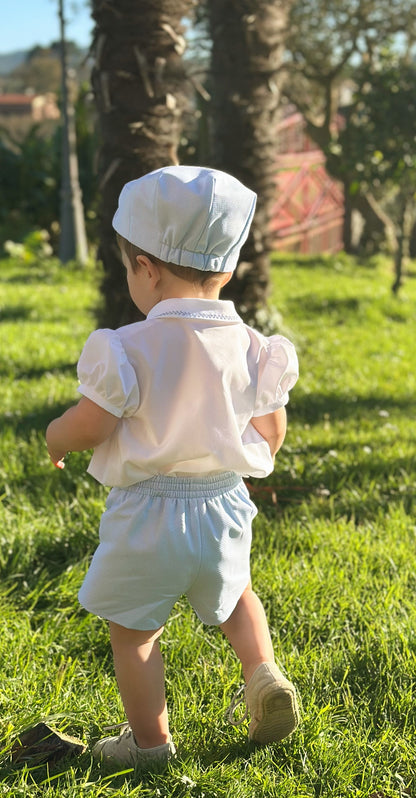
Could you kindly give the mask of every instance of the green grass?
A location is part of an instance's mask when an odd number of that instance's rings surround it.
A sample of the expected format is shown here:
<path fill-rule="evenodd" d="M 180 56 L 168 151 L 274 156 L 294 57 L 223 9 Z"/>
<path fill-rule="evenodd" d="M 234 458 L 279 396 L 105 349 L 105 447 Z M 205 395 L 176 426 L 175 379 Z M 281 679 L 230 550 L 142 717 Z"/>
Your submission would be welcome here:
<path fill-rule="evenodd" d="M 88 454 L 71 455 L 64 473 L 52 468 L 46 454 L 43 432 L 48 421 L 77 398 L 75 365 L 85 338 L 93 328 L 97 291 L 93 274 L 46 264 L 28 268 L 11 261 L 0 261 L 0 414 L 0 601 L 0 796 L 90 796 L 142 796 L 206 798 L 312 797 L 353 798 L 416 796 L 416 682 L 415 423 L 415 379 L 414 356 L 416 281 L 409 278 L 398 299 L 390 295 L 391 276 L 383 260 L 362 264 L 343 257 L 307 259 L 280 257 L 273 267 L 273 301 L 282 315 L 285 331 L 296 340 L 302 373 L 289 405 L 289 433 L 273 474 L 264 481 L 252 480 L 251 491 L 260 511 L 254 527 L 253 582 L 264 602 L 272 631 L 277 657 L 298 686 L 303 707 L 300 730 L 282 744 L 256 749 L 247 744 L 247 724 L 233 729 L 223 717 L 234 689 L 240 684 L 240 666 L 218 630 L 203 628 L 184 600 L 175 609 L 163 637 L 171 725 L 180 755 L 165 774 L 137 778 L 132 772 L 105 774 L 86 754 L 51 766 L 13 767 L 9 750 L 19 732 L 41 719 L 84 740 L 88 746 L 100 737 L 101 727 L 124 718 L 114 679 L 106 625 L 80 608 L 75 597 L 97 540 L 97 529 L 106 491 L 85 475 Z"/>

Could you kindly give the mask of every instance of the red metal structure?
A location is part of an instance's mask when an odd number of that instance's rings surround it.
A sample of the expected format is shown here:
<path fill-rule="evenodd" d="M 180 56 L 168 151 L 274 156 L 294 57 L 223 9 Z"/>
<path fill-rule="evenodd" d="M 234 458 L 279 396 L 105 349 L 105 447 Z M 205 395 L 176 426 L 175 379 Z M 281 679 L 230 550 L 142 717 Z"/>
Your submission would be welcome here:
<path fill-rule="evenodd" d="M 306 134 L 304 121 L 300 113 L 292 113 L 279 123 L 277 131 L 279 153 L 277 159 L 276 188 L 276 203 L 273 210 L 272 227 L 274 249 L 282 251 L 295 251 L 306 254 L 337 252 L 343 248 L 343 230 L 344 200 L 342 186 L 329 176 L 325 169 L 325 156 Z"/>

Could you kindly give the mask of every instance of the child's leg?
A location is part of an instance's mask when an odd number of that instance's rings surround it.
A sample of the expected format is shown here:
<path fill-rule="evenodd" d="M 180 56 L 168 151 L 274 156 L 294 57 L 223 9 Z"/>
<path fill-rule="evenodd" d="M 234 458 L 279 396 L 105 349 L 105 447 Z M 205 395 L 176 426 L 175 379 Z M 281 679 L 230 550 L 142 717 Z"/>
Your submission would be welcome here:
<path fill-rule="evenodd" d="M 132 729 L 137 745 L 142 748 L 152 748 L 166 743 L 169 738 L 168 720 L 164 684 L 164 669 L 158 639 L 164 627 L 156 631 L 140 631 L 126 628 L 110 621 L 110 631 L 116 675 L 120 693 L 129 723 Z"/>
<path fill-rule="evenodd" d="M 249 738 L 258 743 L 264 744 L 280 740 L 288 736 L 296 727 L 299 721 L 299 715 L 295 687 L 281 673 L 274 661 L 274 654 L 266 617 L 261 602 L 249 584 L 241 596 L 232 614 L 221 627 L 241 661 L 246 684 L 245 697 L 251 717 L 249 732 Z"/>
<path fill-rule="evenodd" d="M 232 614 L 220 627 L 228 639 L 241 662 L 246 684 L 260 663 L 274 662 L 274 653 L 267 621 L 262 603 L 249 584 L 241 596 Z"/>

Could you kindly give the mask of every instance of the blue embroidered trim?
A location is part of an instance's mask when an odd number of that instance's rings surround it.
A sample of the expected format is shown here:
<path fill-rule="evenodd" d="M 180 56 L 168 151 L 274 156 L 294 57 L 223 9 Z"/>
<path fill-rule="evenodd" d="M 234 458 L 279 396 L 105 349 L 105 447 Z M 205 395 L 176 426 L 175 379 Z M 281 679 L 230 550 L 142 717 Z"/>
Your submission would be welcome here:
<path fill-rule="evenodd" d="M 230 321 L 240 321 L 240 318 L 237 314 L 233 315 L 227 315 L 210 311 L 204 311 L 192 313 L 192 312 L 183 311 L 175 310 L 177 311 L 173 311 L 158 314 L 155 318 L 177 316 L 198 319 L 210 319 Z"/>

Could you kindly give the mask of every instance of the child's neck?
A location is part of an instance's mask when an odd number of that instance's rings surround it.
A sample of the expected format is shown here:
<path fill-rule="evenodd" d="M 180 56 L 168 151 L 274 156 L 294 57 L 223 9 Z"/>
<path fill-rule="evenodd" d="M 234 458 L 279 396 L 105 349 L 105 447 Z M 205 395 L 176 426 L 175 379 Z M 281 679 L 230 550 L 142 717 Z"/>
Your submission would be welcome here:
<path fill-rule="evenodd" d="M 218 279 L 209 280 L 202 284 L 195 282 L 190 282 L 179 277 L 166 269 L 159 269 L 158 274 L 158 278 L 154 286 L 153 296 L 151 298 L 153 307 L 161 301 L 172 299 L 180 299 L 184 298 L 195 299 L 218 300 L 220 296 L 220 292 L 222 288 L 231 278 L 231 273 L 224 273 L 216 276 Z"/>
<path fill-rule="evenodd" d="M 184 298 L 218 300 L 220 293 L 220 289 L 216 288 L 209 290 L 200 286 L 189 284 L 183 288 L 179 286 L 176 290 L 162 291 L 159 301 L 170 299 L 179 299 Z"/>
<path fill-rule="evenodd" d="M 158 301 L 183 298 L 218 300 L 222 286 L 221 282 L 210 281 L 202 285 L 184 280 L 168 271 L 164 269 L 158 286 L 160 298 Z"/>

